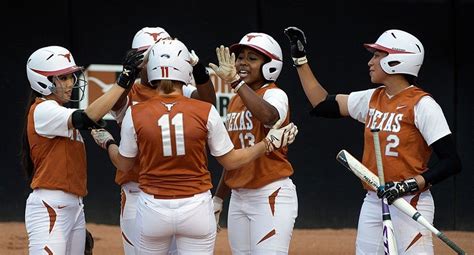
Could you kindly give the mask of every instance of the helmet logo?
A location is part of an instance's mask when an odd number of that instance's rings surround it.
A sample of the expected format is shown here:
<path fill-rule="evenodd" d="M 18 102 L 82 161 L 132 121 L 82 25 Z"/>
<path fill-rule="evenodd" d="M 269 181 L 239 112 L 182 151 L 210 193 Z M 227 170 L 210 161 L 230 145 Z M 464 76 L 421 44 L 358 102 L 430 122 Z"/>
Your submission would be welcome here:
<path fill-rule="evenodd" d="M 246 35 L 247 39 L 247 42 L 251 41 L 252 39 L 257 37 L 261 37 L 263 35 L 248 34 L 250 35 Z"/>
<path fill-rule="evenodd" d="M 153 37 L 153 40 L 156 42 L 158 40 L 158 36 L 164 32 L 156 33 L 145 32 L 145 34 L 147 34 Z"/>
<path fill-rule="evenodd" d="M 71 58 L 71 54 L 69 53 L 65 54 L 59 54 L 57 55 L 65 57 L 68 61 L 70 63 L 71 63 L 71 59 L 69 58 Z"/>
<path fill-rule="evenodd" d="M 403 49 L 394 47 L 392 47 L 392 49 L 400 52 L 404 52 L 407 50 Z"/>

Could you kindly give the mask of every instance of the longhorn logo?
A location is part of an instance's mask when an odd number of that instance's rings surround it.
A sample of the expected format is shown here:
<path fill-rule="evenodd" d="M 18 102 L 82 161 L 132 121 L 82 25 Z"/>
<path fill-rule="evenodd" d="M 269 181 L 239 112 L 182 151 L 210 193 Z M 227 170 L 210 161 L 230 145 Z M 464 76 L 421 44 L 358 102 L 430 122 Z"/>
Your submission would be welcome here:
<path fill-rule="evenodd" d="M 159 35 L 160 35 L 164 32 L 157 33 L 153 33 L 145 32 L 147 34 L 151 36 L 152 36 L 154 41 L 157 42 Z"/>
<path fill-rule="evenodd" d="M 250 34 L 246 36 L 247 38 L 247 40 L 248 42 L 257 37 L 261 37 L 261 35 L 251 34 Z"/>
<path fill-rule="evenodd" d="M 69 53 L 65 54 L 59 54 L 57 55 L 65 57 L 68 61 L 69 62 L 71 63 L 71 54 Z"/>
<path fill-rule="evenodd" d="M 168 112 L 170 112 L 172 107 L 178 102 L 168 103 L 161 102 L 161 104 L 167 108 Z"/>

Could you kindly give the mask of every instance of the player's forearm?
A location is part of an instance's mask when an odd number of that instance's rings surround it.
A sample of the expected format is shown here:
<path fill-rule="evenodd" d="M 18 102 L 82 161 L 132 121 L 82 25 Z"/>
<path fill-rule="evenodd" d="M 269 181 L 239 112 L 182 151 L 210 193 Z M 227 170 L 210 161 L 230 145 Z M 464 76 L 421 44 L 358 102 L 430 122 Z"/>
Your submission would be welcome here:
<path fill-rule="evenodd" d="M 115 144 L 113 144 L 109 146 L 107 150 L 109 157 L 113 164 L 117 169 L 119 169 L 124 172 L 127 172 L 133 168 L 134 163 L 135 159 L 133 158 L 127 158 L 122 156 L 119 152 L 119 147 Z"/>
<path fill-rule="evenodd" d="M 252 161 L 256 159 L 264 154 L 266 149 L 265 143 L 262 139 L 262 141 L 250 147 L 241 149 L 234 149 L 222 156 L 216 158 L 218 161 L 225 169 L 230 171 L 239 168 Z"/>
<path fill-rule="evenodd" d="M 328 93 L 322 86 L 316 78 L 311 70 L 310 66 L 306 63 L 296 68 L 301 83 L 304 91 L 308 99 L 313 107 L 317 106 L 321 102 L 327 97 Z"/>
<path fill-rule="evenodd" d="M 215 91 L 214 86 L 211 80 L 209 79 L 208 81 L 202 84 L 196 84 L 197 97 L 199 97 L 197 99 L 213 104 L 215 107 L 216 103 L 216 95 Z"/>
<path fill-rule="evenodd" d="M 243 85 L 238 91 L 238 93 L 245 105 L 255 118 L 256 118 L 261 122 L 266 125 L 272 125 L 279 120 L 279 114 L 276 108 L 266 101 L 261 97 L 254 92 L 249 86 Z"/>
<path fill-rule="evenodd" d="M 111 110 L 114 111 L 118 111 L 122 109 L 126 105 L 128 100 L 127 99 L 128 94 L 130 90 L 131 89 L 126 89 L 128 90 L 125 90 L 112 107 Z"/>
<path fill-rule="evenodd" d="M 91 120 L 97 121 L 101 119 L 113 106 L 124 91 L 124 88 L 120 87 L 116 83 L 112 88 L 103 95 L 90 104 L 85 110 L 86 113 Z"/>

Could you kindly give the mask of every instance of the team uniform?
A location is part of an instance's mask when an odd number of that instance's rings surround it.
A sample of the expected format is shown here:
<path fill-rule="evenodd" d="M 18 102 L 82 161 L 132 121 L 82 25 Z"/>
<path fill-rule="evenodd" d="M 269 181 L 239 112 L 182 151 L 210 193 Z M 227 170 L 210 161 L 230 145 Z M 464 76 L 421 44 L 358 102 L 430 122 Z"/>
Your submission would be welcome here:
<path fill-rule="evenodd" d="M 226 185 L 232 189 L 228 215 L 228 237 L 233 254 L 274 254 L 279 253 L 287 255 L 298 207 L 296 190 L 295 186 L 289 177 L 293 174 L 293 169 L 287 158 L 287 147 L 263 156 L 239 169 L 224 172 L 224 178 Z M 238 94 L 231 99 L 227 110 L 226 127 L 230 137 L 236 149 L 249 147 L 263 140 L 271 127 L 266 126 L 253 116 Z M 269 83 L 254 91 L 262 98 L 276 108 L 281 118 L 285 119 L 281 126 L 289 124 L 288 99 L 286 93 L 277 87 L 275 83 Z"/>
<path fill-rule="evenodd" d="M 87 178 L 86 167 L 86 154 L 83 140 L 79 131 L 75 129 L 68 129 L 68 119 L 76 109 L 69 109 L 59 105 L 56 101 L 37 98 L 31 107 L 28 116 L 27 132 L 31 155 L 35 170 L 30 187 L 34 190 L 26 201 L 25 222 L 29 240 L 29 254 L 79 254 L 84 253 L 85 239 L 85 221 L 82 198 L 87 194 L 86 183 Z"/>
<path fill-rule="evenodd" d="M 119 151 L 122 156 L 129 157 L 136 157 L 140 165 L 138 179 L 140 192 L 138 196 L 136 222 L 136 241 L 135 250 L 141 254 L 166 254 L 173 236 L 175 236 L 179 254 L 213 254 L 216 230 L 210 190 L 212 186 L 210 174 L 207 168 L 207 157 L 206 144 L 213 156 L 221 156 L 231 151 L 234 147 L 227 135 L 225 128 L 217 111 L 211 104 L 180 96 L 164 97 L 157 95 L 152 98 L 131 107 L 127 110 L 122 125 Z"/>
<path fill-rule="evenodd" d="M 133 169 L 125 173 L 117 168 L 116 173 L 115 182 L 121 186 L 121 201 L 120 224 L 125 255 L 131 255 L 135 254 L 133 245 L 136 214 L 138 197 L 139 197 L 140 191 L 138 183 L 138 175 L 140 167 L 138 161 L 137 161 Z M 123 121 L 127 108 L 131 105 L 143 102 L 153 97 L 156 93 L 156 89 L 151 87 L 146 86 L 140 83 L 135 83 L 127 97 L 127 104 L 117 111 L 112 111 L 111 113 L 119 124 Z M 197 89 L 193 86 L 187 85 L 182 88 L 184 96 L 191 97 L 192 92 Z M 170 249 L 169 254 L 176 254 L 176 246 L 173 239 Z"/>
<path fill-rule="evenodd" d="M 372 133 L 371 129 L 376 128 L 380 129 L 379 135 L 386 182 L 403 180 L 420 174 L 427 170 L 427 165 L 432 152 L 430 145 L 445 136 L 451 134 L 448 124 L 440 107 L 430 95 L 416 86 L 410 86 L 394 96 L 390 96 L 386 93 L 385 86 L 351 93 L 348 98 L 348 109 L 351 117 L 365 124 L 364 139 L 364 151 L 362 163 L 377 175 L 377 171 Z M 381 232 L 382 224 L 381 203 L 376 193 L 368 185 L 363 184 L 367 192 L 359 217 L 356 250 L 356 254 L 384 254 L 384 250 Z M 418 224 L 413 224 L 413 220 L 395 207 L 390 206 L 390 211 L 395 233 L 398 251 L 404 254 L 433 254 L 433 243 L 430 231 Z M 428 188 L 415 194 L 402 197 L 413 206 L 432 224 L 434 216 L 434 201 Z"/>

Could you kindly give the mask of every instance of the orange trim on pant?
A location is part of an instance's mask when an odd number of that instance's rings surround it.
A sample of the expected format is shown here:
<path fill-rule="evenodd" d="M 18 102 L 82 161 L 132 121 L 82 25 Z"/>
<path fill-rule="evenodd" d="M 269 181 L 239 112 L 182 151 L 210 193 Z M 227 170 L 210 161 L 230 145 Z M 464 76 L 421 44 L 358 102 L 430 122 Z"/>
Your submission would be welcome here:
<path fill-rule="evenodd" d="M 122 236 L 123 236 L 124 240 L 132 246 L 134 246 L 131 242 L 126 236 L 125 233 L 121 232 Z"/>
<path fill-rule="evenodd" d="M 121 191 L 121 214 L 123 217 L 123 213 L 126 201 L 126 194 L 122 188 Z"/>
<path fill-rule="evenodd" d="M 278 194 L 281 188 L 281 187 L 279 188 L 269 196 L 269 202 L 270 208 L 272 212 L 273 217 L 274 216 L 275 208 L 275 201 Z"/>
<path fill-rule="evenodd" d="M 45 246 L 44 249 L 47 253 L 49 255 L 53 255 L 53 252 L 48 248 L 50 247 Z"/>
<path fill-rule="evenodd" d="M 266 234 L 257 244 L 259 244 L 264 241 L 275 235 L 276 233 L 275 229 L 273 229 L 273 230 Z"/>
<path fill-rule="evenodd" d="M 409 245 L 405 250 L 405 251 L 409 251 L 407 250 L 414 245 L 420 238 L 421 240 L 422 234 L 420 233 L 418 233 L 413 239 Z"/>
<path fill-rule="evenodd" d="M 50 225 L 49 232 L 50 234 L 55 224 L 56 219 L 57 215 L 54 209 L 44 201 L 43 202 L 43 203 L 47 210 L 49 215 L 50 221 Z"/>

